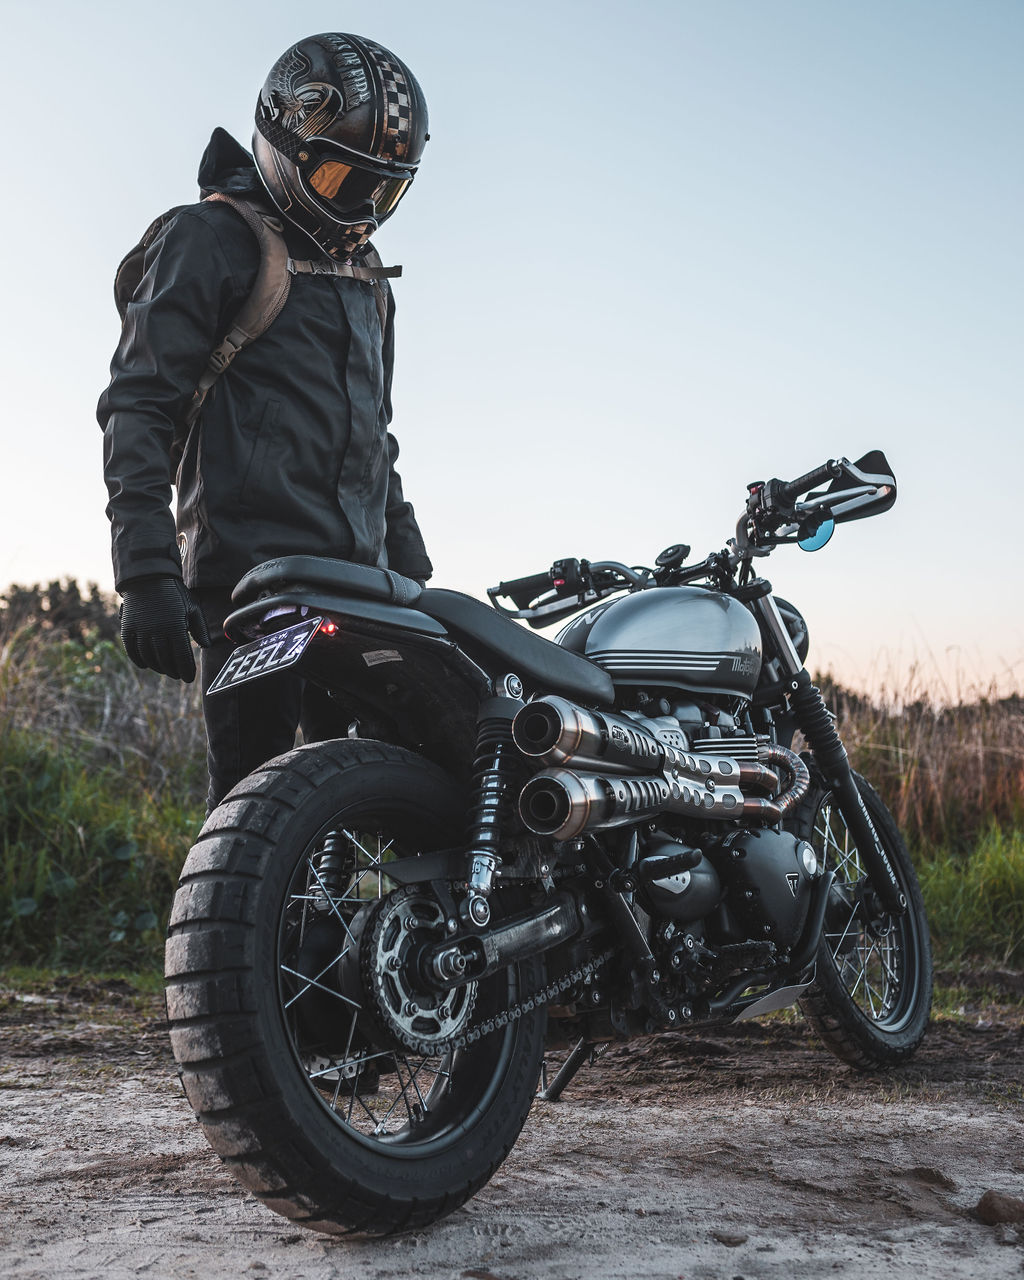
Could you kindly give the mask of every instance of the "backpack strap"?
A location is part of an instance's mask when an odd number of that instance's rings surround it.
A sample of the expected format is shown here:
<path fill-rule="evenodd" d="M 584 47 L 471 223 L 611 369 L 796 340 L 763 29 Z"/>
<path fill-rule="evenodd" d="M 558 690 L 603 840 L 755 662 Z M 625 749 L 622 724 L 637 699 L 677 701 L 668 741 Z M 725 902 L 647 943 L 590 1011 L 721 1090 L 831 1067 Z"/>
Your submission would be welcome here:
<path fill-rule="evenodd" d="M 389 287 L 383 282 L 387 278 L 401 277 L 403 267 L 384 268 L 380 257 L 373 245 L 369 244 L 363 256 L 363 261 L 365 268 L 375 273 L 373 280 L 374 293 L 383 337 L 386 323 Z"/>
<path fill-rule="evenodd" d="M 305 260 L 288 259 L 287 268 L 291 274 L 322 274 L 367 281 L 373 284 L 376 305 L 382 332 L 385 326 L 387 311 L 387 290 L 382 280 L 401 277 L 403 270 L 402 266 L 384 267 L 375 249 L 371 245 L 364 254 L 359 264 L 340 263 L 328 258 Z"/>
<path fill-rule="evenodd" d="M 291 284 L 290 263 L 280 218 L 258 204 L 215 191 L 206 200 L 226 203 L 241 216 L 257 238 L 260 251 L 260 262 L 252 291 L 243 303 L 228 332 L 211 355 L 206 368 L 201 376 L 185 419 L 185 426 L 191 426 L 197 418 L 209 390 L 239 352 L 265 332 L 281 312 L 288 297 Z"/>

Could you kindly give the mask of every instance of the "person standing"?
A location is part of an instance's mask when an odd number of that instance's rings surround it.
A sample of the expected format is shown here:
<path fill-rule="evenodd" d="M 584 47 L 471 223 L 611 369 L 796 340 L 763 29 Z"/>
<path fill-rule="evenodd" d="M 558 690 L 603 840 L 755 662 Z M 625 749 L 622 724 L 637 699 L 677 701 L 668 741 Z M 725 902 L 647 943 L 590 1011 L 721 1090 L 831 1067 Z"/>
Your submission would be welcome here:
<path fill-rule="evenodd" d="M 369 38 L 328 32 L 298 41 L 274 63 L 258 99 L 252 156 L 223 129 L 215 129 L 199 169 L 200 202 L 176 211 L 146 250 L 142 278 L 126 310 L 122 335 L 99 406 L 116 590 L 122 595 L 121 635 L 134 664 L 189 682 L 197 675 L 190 636 L 199 643 L 212 810 L 239 779 L 293 745 L 300 721 L 307 741 L 345 734 L 328 695 L 288 671 L 208 697 L 206 692 L 233 649 L 222 630 L 233 585 L 252 567 L 276 556 L 306 553 L 390 568 L 423 583 L 433 569 L 395 464 L 399 446 L 390 432 L 394 334 L 394 296 L 369 237 L 395 210 L 415 177 L 428 135 L 427 107 L 419 84 L 403 61 Z M 252 293 L 263 261 L 252 215 L 283 236 L 288 266 L 287 300 L 263 333 L 242 346 L 231 327 Z M 176 521 L 170 512 L 172 486 L 177 490 Z"/>

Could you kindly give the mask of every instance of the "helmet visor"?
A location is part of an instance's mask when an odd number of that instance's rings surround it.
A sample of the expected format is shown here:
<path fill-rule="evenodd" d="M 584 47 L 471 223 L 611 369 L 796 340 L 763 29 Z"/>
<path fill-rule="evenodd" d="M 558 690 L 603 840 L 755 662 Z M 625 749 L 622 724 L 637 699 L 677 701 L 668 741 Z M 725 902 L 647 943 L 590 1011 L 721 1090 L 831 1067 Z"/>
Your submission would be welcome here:
<path fill-rule="evenodd" d="M 382 220 L 394 211 L 412 180 L 411 172 L 387 174 L 357 165 L 350 159 L 326 158 L 303 176 L 318 202 L 341 220 L 369 214 L 372 205 L 372 216 Z"/>

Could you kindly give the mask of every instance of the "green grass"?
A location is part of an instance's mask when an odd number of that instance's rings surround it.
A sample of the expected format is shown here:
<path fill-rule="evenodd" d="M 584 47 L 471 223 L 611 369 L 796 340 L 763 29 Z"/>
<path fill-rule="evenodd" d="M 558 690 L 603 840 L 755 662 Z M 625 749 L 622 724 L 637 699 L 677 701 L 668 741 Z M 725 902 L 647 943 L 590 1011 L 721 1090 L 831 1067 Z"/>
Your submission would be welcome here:
<path fill-rule="evenodd" d="M 94 972 L 159 968 L 163 934 L 180 867 L 203 817 L 204 739 L 197 689 L 133 668 L 116 639 L 116 610 L 94 591 L 84 598 L 73 584 L 10 590 L 0 598 L 0 965 L 46 965 Z M 873 699 L 844 690 L 826 678 L 820 682 L 854 763 L 876 786 L 908 838 L 919 871 L 940 967 L 1024 966 L 1024 702 L 982 690 L 941 706 L 911 684 Z"/>
<path fill-rule="evenodd" d="M 104 969 L 153 965 L 158 956 L 178 873 L 202 820 L 202 810 L 179 802 L 170 788 L 151 790 L 112 765 L 94 766 L 78 750 L 61 750 L 25 732 L 8 729 L 0 740 L 0 964 L 21 963 Z"/>
<path fill-rule="evenodd" d="M 197 689 L 132 667 L 120 645 L 105 637 L 117 623 L 99 616 L 57 629 L 57 604 L 76 601 L 52 585 L 44 602 L 11 618 L 12 602 L 39 592 L 8 593 L 0 617 L 0 967 L 17 963 L 96 971 L 157 966 L 168 913 L 180 867 L 202 822 L 205 784 L 203 737 Z"/>
<path fill-rule="evenodd" d="M 158 967 L 166 919 L 182 862 L 202 820 L 202 808 L 192 796 L 181 802 L 172 786 L 156 787 L 112 764 L 94 765 L 80 748 L 61 749 L 31 733 L 7 728 L 0 741 L 0 966 L 16 963 L 97 970 Z M 969 853 L 930 848 L 915 856 L 939 965 L 985 964 L 1009 967 L 1024 965 L 1024 829 L 989 827 Z"/>
<path fill-rule="evenodd" d="M 1009 967 L 1024 964 L 1024 830 L 1017 828 L 1006 830 L 994 827 L 985 832 L 968 855 L 936 850 L 916 860 L 937 957 L 945 965 L 983 961 Z"/>
<path fill-rule="evenodd" d="M 36 994 L 53 997 L 68 992 L 81 992 L 100 1001 L 109 1000 L 110 992 L 116 993 L 118 1000 L 147 1009 L 151 1008 L 153 999 L 163 997 L 164 985 L 162 970 L 156 967 L 147 967 L 129 970 L 91 971 L 40 966 L 12 965 L 0 969 L 0 993 L 4 990 L 25 994 Z"/>

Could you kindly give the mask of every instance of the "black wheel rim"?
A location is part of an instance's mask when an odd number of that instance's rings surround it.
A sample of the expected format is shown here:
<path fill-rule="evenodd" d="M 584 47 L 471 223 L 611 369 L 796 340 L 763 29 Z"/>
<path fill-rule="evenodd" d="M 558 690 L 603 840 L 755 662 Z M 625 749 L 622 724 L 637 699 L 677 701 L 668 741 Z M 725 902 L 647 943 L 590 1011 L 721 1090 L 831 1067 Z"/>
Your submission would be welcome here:
<path fill-rule="evenodd" d="M 870 883 L 853 837 L 831 795 L 825 795 L 816 813 L 812 840 L 825 865 L 836 877 L 822 936 L 828 959 L 856 1012 L 876 1030 L 898 1034 L 914 1017 L 920 979 L 920 947 L 917 922 L 912 902 L 903 915 L 873 914 L 868 908 Z M 899 864 L 890 854 L 890 863 L 901 880 Z"/>
<path fill-rule="evenodd" d="M 374 1044 L 375 1029 L 366 1004 L 341 989 L 334 976 L 358 942 L 351 925 L 360 908 L 399 889 L 387 876 L 387 862 L 416 854 L 416 848 L 395 833 L 403 825 L 349 815 L 351 821 L 333 820 L 301 853 L 288 882 L 280 909 L 277 952 L 277 988 L 281 1018 L 294 1061 L 312 1095 L 340 1129 L 362 1145 L 395 1157 L 422 1158 L 453 1144 L 489 1105 L 513 1053 L 516 1027 L 511 1026 L 468 1049 L 435 1056 L 417 1055 Z M 506 979 L 492 978 L 485 996 L 487 1006 L 516 999 L 515 974 L 510 970 Z M 304 948 L 317 928 L 329 938 L 312 964 Z M 335 868 L 324 870 L 324 851 L 329 841 L 338 858 Z"/>

